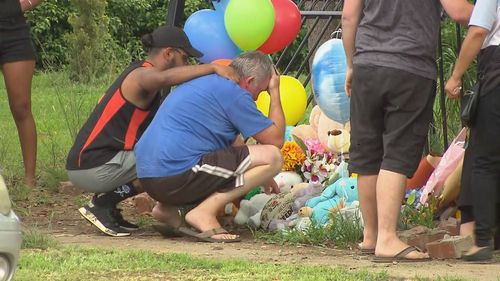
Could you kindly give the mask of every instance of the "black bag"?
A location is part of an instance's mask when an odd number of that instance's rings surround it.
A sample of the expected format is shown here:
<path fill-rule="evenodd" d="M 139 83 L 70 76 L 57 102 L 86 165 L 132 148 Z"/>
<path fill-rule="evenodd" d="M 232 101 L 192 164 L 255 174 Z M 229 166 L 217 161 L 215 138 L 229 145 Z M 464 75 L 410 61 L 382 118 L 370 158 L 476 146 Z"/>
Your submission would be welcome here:
<path fill-rule="evenodd" d="M 474 124 L 480 93 L 480 81 L 478 81 L 473 87 L 472 89 L 467 91 L 462 94 L 461 99 L 461 119 L 466 127 L 470 127 Z"/>

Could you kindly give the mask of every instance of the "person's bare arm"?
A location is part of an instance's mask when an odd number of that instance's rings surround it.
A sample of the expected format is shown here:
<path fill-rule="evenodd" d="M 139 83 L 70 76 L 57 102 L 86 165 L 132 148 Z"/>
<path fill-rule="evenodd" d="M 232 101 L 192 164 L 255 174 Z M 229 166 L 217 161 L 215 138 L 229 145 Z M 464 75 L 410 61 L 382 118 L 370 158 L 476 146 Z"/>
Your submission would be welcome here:
<path fill-rule="evenodd" d="M 41 0 L 19 0 L 19 1 L 21 8 L 22 12 L 27 12 L 25 11 L 31 10 L 37 6 L 43 1 Z"/>
<path fill-rule="evenodd" d="M 470 26 L 466 36 L 463 43 L 460 53 L 451 76 L 447 82 L 445 86 L 445 90 L 449 97 L 453 99 L 459 97 L 461 82 L 463 75 L 479 52 L 483 43 L 487 36 L 489 32 L 487 29 L 481 27 L 475 26 Z"/>
<path fill-rule="evenodd" d="M 346 56 L 346 61 L 347 67 L 346 72 L 345 91 L 348 96 L 350 96 L 351 92 L 352 70 L 353 66 L 353 57 L 355 50 L 355 39 L 358 25 L 361 18 L 361 14 L 363 6 L 363 0 L 345 0 L 342 15 L 342 39 L 345 52 Z"/>
<path fill-rule="evenodd" d="M 474 6 L 465 0 L 440 0 L 441 4 L 446 12 L 450 18 L 459 23 L 463 25 L 467 25 L 469 21 Z"/>
<path fill-rule="evenodd" d="M 138 85 L 143 91 L 151 94 L 155 93 L 160 89 L 170 87 L 193 79 L 202 76 L 214 73 L 216 73 L 226 78 L 238 82 L 239 77 L 232 67 L 213 64 L 205 64 L 199 65 L 174 67 L 163 71 L 159 71 L 153 68 L 142 68 L 134 74 L 135 74 L 134 80 L 137 81 Z"/>
<path fill-rule="evenodd" d="M 270 96 L 270 102 L 269 117 L 274 123 L 269 127 L 256 134 L 254 137 L 259 143 L 264 144 L 269 144 L 277 146 L 279 148 L 281 148 L 284 142 L 284 135 L 286 124 L 284 115 L 280 99 L 279 82 L 279 75 L 274 68 L 273 74 L 268 87 L 268 92 Z"/>

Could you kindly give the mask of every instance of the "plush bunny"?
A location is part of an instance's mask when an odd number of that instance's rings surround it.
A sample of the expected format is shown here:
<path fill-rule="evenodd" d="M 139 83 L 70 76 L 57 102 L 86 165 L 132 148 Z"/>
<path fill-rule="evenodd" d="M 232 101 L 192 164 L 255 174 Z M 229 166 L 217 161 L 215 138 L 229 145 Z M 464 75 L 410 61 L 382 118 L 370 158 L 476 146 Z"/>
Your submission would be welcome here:
<path fill-rule="evenodd" d="M 358 200 L 357 178 L 348 177 L 350 178 L 343 177 L 339 179 L 333 184 L 329 186 L 323 191 L 321 195 L 310 199 L 306 202 L 305 206 L 312 208 L 312 220 L 319 224 L 326 224 L 329 219 L 329 213 L 333 210 L 337 209 L 338 210 L 346 206 L 348 206 L 353 202 Z"/>

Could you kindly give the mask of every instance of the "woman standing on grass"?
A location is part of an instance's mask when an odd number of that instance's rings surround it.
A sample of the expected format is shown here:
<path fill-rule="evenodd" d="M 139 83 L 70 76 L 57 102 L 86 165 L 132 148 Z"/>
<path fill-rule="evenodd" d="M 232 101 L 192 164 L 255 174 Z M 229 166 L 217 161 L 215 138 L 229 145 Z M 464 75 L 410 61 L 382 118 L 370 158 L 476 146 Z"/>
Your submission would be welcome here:
<path fill-rule="evenodd" d="M 492 242 L 500 193 L 498 189 L 500 185 L 500 139 L 500 13 L 500 0 L 477 0 L 469 24 L 469 28 L 453 72 L 446 85 L 445 89 L 450 98 L 458 98 L 460 90 L 462 76 L 474 59 L 478 54 L 478 72 L 481 78 L 479 102 L 474 123 L 471 127 L 470 141 L 467 150 L 465 162 L 471 161 L 471 170 L 465 173 L 470 172 L 470 181 L 462 184 L 462 188 L 459 203 L 462 214 L 462 223 L 475 221 L 475 244 L 464 256 L 465 261 L 480 262 L 489 262 L 492 258 Z"/>
<path fill-rule="evenodd" d="M 32 9 L 39 4 L 42 0 L 0 0 L 0 64 L 3 75 L 8 96 L 9 104 L 18 132 L 22 152 L 25 171 L 25 178 L 26 184 L 33 187 L 35 183 L 36 156 L 37 150 L 37 136 L 35 124 L 31 109 L 31 87 L 35 63 L 35 51 L 32 43 L 29 26 L 24 15 L 25 12 Z"/>

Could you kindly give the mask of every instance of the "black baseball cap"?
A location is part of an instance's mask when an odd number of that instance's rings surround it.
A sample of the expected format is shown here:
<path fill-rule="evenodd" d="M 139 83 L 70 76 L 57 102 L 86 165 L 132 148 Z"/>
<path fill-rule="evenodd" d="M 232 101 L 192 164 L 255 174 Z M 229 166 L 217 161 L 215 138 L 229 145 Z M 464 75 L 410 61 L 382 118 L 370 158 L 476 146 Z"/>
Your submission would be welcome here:
<path fill-rule="evenodd" d="M 183 50 L 190 56 L 195 57 L 199 57 L 203 56 L 203 53 L 193 47 L 184 31 L 180 28 L 173 26 L 168 26 L 164 25 L 157 28 L 153 32 L 142 37 L 142 41 L 146 48 L 163 48 L 170 47 L 179 48 Z"/>

